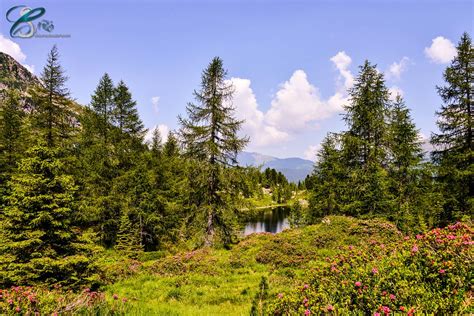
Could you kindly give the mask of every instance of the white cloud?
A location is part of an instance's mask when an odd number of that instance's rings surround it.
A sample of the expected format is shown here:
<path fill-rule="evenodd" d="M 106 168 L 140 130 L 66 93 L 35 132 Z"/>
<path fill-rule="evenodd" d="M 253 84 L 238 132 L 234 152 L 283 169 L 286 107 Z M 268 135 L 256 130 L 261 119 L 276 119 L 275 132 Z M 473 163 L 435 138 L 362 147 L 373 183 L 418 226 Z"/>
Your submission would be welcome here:
<path fill-rule="evenodd" d="M 315 161 L 317 157 L 317 152 L 320 150 L 321 146 L 322 145 L 311 145 L 305 150 L 304 154 L 304 158 L 313 161 Z"/>
<path fill-rule="evenodd" d="M 168 126 L 164 124 L 158 124 L 160 125 L 155 125 L 153 128 L 149 129 L 144 138 L 145 142 L 148 143 L 152 140 L 153 136 L 153 133 L 155 129 L 158 129 L 160 133 L 162 140 L 163 143 L 167 141 L 168 137 L 168 134 L 170 130 Z"/>
<path fill-rule="evenodd" d="M 340 77 L 344 78 L 344 86 L 345 90 L 352 88 L 352 87 L 354 83 L 354 77 L 348 68 L 353 60 L 344 52 L 346 51 L 340 51 L 334 56 L 330 59 L 334 64 L 339 71 L 340 73 Z"/>
<path fill-rule="evenodd" d="M 426 47 L 424 51 L 426 56 L 433 62 L 440 64 L 448 63 L 457 55 L 457 51 L 454 45 L 450 40 L 445 38 L 441 36 L 439 36 L 432 40 L 432 43 L 430 47 Z"/>
<path fill-rule="evenodd" d="M 159 96 L 155 96 L 151 98 L 151 100 L 155 113 L 158 113 L 159 107 L 158 108 L 160 98 Z"/>
<path fill-rule="evenodd" d="M 410 60 L 408 57 L 404 56 L 398 63 L 396 62 L 392 63 L 389 68 L 386 74 L 387 79 L 399 80 L 401 76 L 402 73 L 407 70 L 409 63 L 410 65 Z"/>
<path fill-rule="evenodd" d="M 240 120 L 244 120 L 241 131 L 242 135 L 250 136 L 251 146 L 259 147 L 273 144 L 285 141 L 288 139 L 289 135 L 273 126 L 269 126 L 264 120 L 264 113 L 258 109 L 258 104 L 252 89 L 250 88 L 251 81 L 247 79 L 237 78 L 231 78 L 232 83 L 234 86 L 235 90 L 233 98 L 233 104 L 236 110 L 236 117 Z"/>
<path fill-rule="evenodd" d="M 390 100 L 394 101 L 396 99 L 397 95 L 400 95 L 402 98 L 404 94 L 404 91 L 402 89 L 397 86 L 393 86 L 389 88 L 389 96 Z"/>
<path fill-rule="evenodd" d="M 6 53 L 7 54 L 14 58 L 14 59 L 20 63 L 31 72 L 34 73 L 34 66 L 30 65 L 24 64 L 25 61 L 27 56 L 23 53 L 19 45 L 16 43 L 0 34 L 0 52 Z"/>
<path fill-rule="evenodd" d="M 249 147 L 253 149 L 274 144 L 281 144 L 290 140 L 297 134 L 305 130 L 318 128 L 317 122 L 326 119 L 343 110 L 343 105 L 347 103 L 347 89 L 353 86 L 354 78 L 349 69 L 351 58 L 344 52 L 340 52 L 330 59 L 339 71 L 339 80 L 344 79 L 344 83 L 337 87 L 334 94 L 325 101 L 320 95 L 318 88 L 311 84 L 303 70 L 296 70 L 288 80 L 282 84 L 271 102 L 270 110 L 264 112 L 259 109 L 258 103 L 251 87 L 251 80 L 239 78 L 231 78 L 235 89 L 233 104 L 236 109 L 236 117 L 244 121 L 242 128 L 242 134 L 249 136 L 251 141 Z"/>

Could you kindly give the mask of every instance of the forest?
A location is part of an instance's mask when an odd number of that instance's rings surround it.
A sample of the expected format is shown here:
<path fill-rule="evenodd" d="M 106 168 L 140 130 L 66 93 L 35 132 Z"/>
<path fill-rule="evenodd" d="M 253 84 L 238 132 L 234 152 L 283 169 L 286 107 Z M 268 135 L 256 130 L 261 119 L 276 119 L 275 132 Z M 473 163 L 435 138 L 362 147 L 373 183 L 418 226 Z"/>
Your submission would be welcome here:
<path fill-rule="evenodd" d="M 239 132 L 243 121 L 236 119 L 232 100 L 234 90 L 221 57 L 214 57 L 201 73 L 201 80 L 183 114 L 177 118 L 180 128 L 163 135 L 155 128 L 152 139 L 145 141 L 146 130 L 137 110 L 137 104 L 127 84 L 105 73 L 99 80 L 88 105 L 81 105 L 71 98 L 66 70 L 62 68 L 60 50 L 53 46 L 38 79 L 4 53 L 0 57 L 0 315 L 299 315 L 356 313 L 374 315 L 433 313 L 438 314 L 474 314 L 472 290 L 474 183 L 473 123 L 474 117 L 474 50 L 470 34 L 464 33 L 456 46 L 457 54 L 441 75 L 445 84 L 435 87 L 441 104 L 436 114 L 438 131 L 430 136 L 433 152 L 426 152 L 409 108 L 401 95 L 391 98 L 383 73 L 368 59 L 360 66 L 342 117 L 346 129 L 327 134 L 318 152 L 312 174 L 300 183 L 289 182 L 279 170 L 238 165 L 237 155 L 244 150 L 250 139 Z M 262 233 L 244 236 L 242 232 L 247 220 L 268 206 L 286 206 L 290 212 L 290 227 L 279 234 Z"/>

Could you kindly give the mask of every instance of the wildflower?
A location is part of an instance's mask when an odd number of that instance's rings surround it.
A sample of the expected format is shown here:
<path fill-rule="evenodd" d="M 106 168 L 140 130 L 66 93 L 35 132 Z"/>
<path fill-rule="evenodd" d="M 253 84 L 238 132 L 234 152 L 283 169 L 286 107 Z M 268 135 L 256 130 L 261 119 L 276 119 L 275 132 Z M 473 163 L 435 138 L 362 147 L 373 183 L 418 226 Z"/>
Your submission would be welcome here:
<path fill-rule="evenodd" d="M 332 305 L 328 305 L 326 309 L 328 310 L 326 311 L 334 311 L 334 307 Z"/>
<path fill-rule="evenodd" d="M 376 312 L 375 311 L 373 316 L 380 316 L 380 313 Z"/>
<path fill-rule="evenodd" d="M 306 309 L 305 312 L 305 316 L 307 316 L 311 314 L 311 311 L 308 309 Z"/>
<path fill-rule="evenodd" d="M 89 293 L 90 292 L 90 288 L 85 288 L 84 291 L 85 293 Z"/>
<path fill-rule="evenodd" d="M 125 298 L 122 298 L 122 302 L 125 303 L 128 301 L 127 298 L 123 297 Z"/>
<path fill-rule="evenodd" d="M 423 238 L 423 236 L 419 234 L 417 234 L 416 236 L 416 240 L 417 238 L 418 240 Z"/>
<path fill-rule="evenodd" d="M 303 289 L 305 290 L 309 288 L 309 285 L 308 284 L 304 284 Z"/>
<path fill-rule="evenodd" d="M 362 283 L 358 281 L 356 282 L 355 283 L 356 288 L 357 287 L 361 287 L 362 285 Z"/>
<path fill-rule="evenodd" d="M 304 297 L 303 304 L 305 304 L 309 301 L 307 300 L 309 299 L 305 298 Z"/>
<path fill-rule="evenodd" d="M 379 272 L 377 268 L 374 267 L 372 270 L 372 274 L 376 275 L 377 273 L 378 275 L 378 271 Z"/>
<path fill-rule="evenodd" d="M 283 297 L 283 293 L 279 293 L 278 296 L 279 299 L 282 299 Z"/>
<path fill-rule="evenodd" d="M 405 236 L 404 239 L 405 240 L 409 240 L 411 238 L 409 236 Z"/>
<path fill-rule="evenodd" d="M 446 238 L 450 240 L 452 240 L 456 239 L 456 236 L 451 234 L 449 235 L 447 235 Z"/>
<path fill-rule="evenodd" d="M 446 271 L 444 269 L 440 269 L 439 272 L 439 274 L 444 274 Z"/>
<path fill-rule="evenodd" d="M 390 313 L 390 308 L 387 306 L 382 306 L 382 310 L 385 315 L 391 314 Z"/>
<path fill-rule="evenodd" d="M 396 298 L 397 297 L 393 294 L 391 294 L 389 295 L 390 299 L 390 300 L 394 301 Z"/>
<path fill-rule="evenodd" d="M 18 314 L 21 310 L 22 309 L 18 306 L 17 305 L 16 309 L 15 309 Z"/>
<path fill-rule="evenodd" d="M 400 306 L 399 310 L 400 308 L 400 311 L 405 311 L 405 307 L 404 306 Z"/>
<path fill-rule="evenodd" d="M 13 300 L 11 299 L 9 299 L 8 302 L 9 305 L 12 305 L 13 304 Z"/>
<path fill-rule="evenodd" d="M 384 290 L 382 293 L 382 296 L 386 296 L 387 294 L 386 290 L 385 292 Z"/>
<path fill-rule="evenodd" d="M 113 294 L 113 299 L 116 300 L 118 299 L 118 295 L 117 294 Z"/>
<path fill-rule="evenodd" d="M 353 246 L 351 245 L 349 245 L 348 248 L 349 250 L 353 250 Z"/>
<path fill-rule="evenodd" d="M 419 251 L 417 250 L 419 250 L 417 245 L 415 244 L 412 248 L 412 253 L 415 253 Z"/>

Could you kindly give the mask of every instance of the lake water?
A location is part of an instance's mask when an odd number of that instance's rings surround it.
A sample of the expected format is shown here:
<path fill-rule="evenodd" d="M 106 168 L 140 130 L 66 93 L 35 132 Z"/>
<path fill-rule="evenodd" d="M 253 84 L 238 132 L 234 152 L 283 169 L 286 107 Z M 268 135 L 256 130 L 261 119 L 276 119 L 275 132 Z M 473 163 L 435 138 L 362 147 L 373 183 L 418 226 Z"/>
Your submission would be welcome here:
<path fill-rule="evenodd" d="M 269 232 L 270 233 L 278 233 L 290 227 L 288 219 L 289 213 L 289 208 L 285 207 L 278 207 L 276 208 L 263 210 L 256 216 L 251 219 L 246 225 L 244 231 L 244 235 L 246 236 L 253 233 Z"/>

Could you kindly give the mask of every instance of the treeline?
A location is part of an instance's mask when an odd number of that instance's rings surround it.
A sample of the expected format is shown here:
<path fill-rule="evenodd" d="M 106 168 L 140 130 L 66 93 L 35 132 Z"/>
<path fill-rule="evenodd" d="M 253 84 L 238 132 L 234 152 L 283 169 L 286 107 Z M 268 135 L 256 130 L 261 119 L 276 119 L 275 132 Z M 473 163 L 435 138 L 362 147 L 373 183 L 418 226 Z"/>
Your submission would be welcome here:
<path fill-rule="evenodd" d="M 254 168 L 237 167 L 236 155 L 249 140 L 236 136 L 242 122 L 233 118 L 233 109 L 230 102 L 233 90 L 227 82 L 221 59 L 215 58 L 203 72 L 200 90 L 194 92 L 196 103 L 187 104 L 187 117 L 179 117 L 181 129 L 163 136 L 155 128 L 151 141 L 145 143 L 144 138 L 146 131 L 136 109 L 136 104 L 127 85 L 122 80 L 115 85 L 107 73 L 102 77 L 92 95 L 89 106 L 83 107 L 71 100 L 66 85 L 67 79 L 59 61 L 58 49 L 53 47 L 41 75 L 41 83 L 27 90 L 7 89 L 2 92 L 0 112 L 0 283 L 4 286 L 38 282 L 75 284 L 89 281 L 94 274 L 93 253 L 102 247 L 117 249 L 133 259 L 144 251 L 175 248 L 184 243 L 193 248 L 205 245 L 229 244 L 235 240 L 239 228 L 237 218 L 244 199 L 260 192 L 264 175 Z M 288 183 L 280 174 L 278 181 Z"/>
<path fill-rule="evenodd" d="M 472 218 L 474 205 L 473 194 L 474 157 L 472 143 L 474 100 L 474 52 L 470 35 L 464 33 L 457 47 L 457 55 L 444 72 L 445 85 L 436 88 L 443 102 L 441 110 L 437 112 L 439 133 L 431 136 L 431 143 L 434 147 L 430 161 L 425 160 L 419 132 L 412 120 L 409 109 L 400 95 L 392 102 L 383 75 L 368 60 L 361 67 L 353 88 L 349 91 L 351 100 L 345 107 L 344 121 L 348 129 L 339 133 L 329 133 L 324 140 L 312 175 L 306 179 L 305 184 L 311 191 L 309 222 L 314 222 L 321 217 L 332 214 L 341 214 L 353 216 L 383 216 L 396 223 L 398 227 L 406 231 L 424 231 L 428 228 L 445 224 L 464 217 Z"/>

